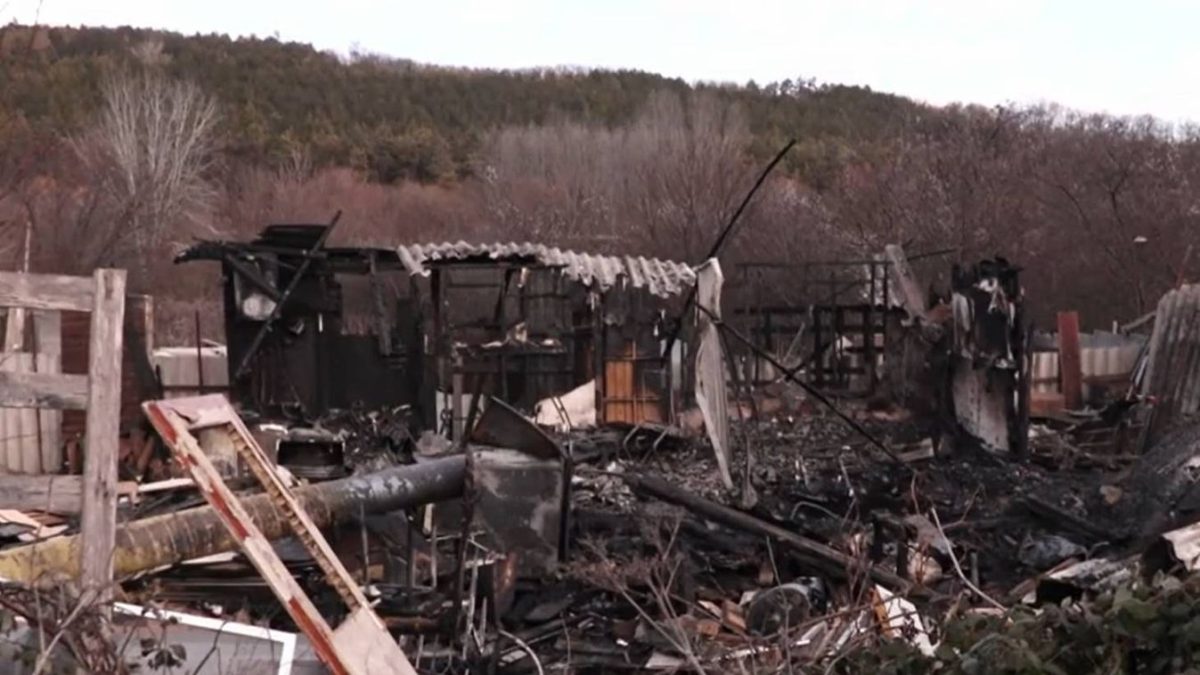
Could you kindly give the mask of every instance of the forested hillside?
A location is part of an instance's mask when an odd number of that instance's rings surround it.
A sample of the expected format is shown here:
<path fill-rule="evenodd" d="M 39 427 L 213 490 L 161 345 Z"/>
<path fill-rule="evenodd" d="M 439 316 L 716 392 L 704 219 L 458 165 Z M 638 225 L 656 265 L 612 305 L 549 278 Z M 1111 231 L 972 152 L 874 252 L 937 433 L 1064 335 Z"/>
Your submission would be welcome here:
<path fill-rule="evenodd" d="M 102 72 L 142 62 L 158 63 L 170 75 L 196 82 L 217 98 L 224 110 L 222 126 L 228 150 L 239 157 L 266 162 L 283 162 L 301 147 L 319 164 L 371 169 L 376 179 L 433 181 L 471 174 L 485 135 L 503 126 L 539 125 L 562 119 L 613 126 L 630 122 L 654 91 L 688 92 L 691 88 L 684 81 L 636 71 L 497 71 L 453 69 L 370 55 L 342 57 L 305 45 L 269 39 L 233 39 L 223 36 L 193 36 L 131 28 L 38 28 L 12 25 L 0 28 L 0 112 L 25 116 L 32 124 L 58 131 L 79 129 L 89 121 L 99 103 Z M 933 111 L 905 99 L 856 87 L 816 85 L 799 80 L 761 86 L 697 86 L 743 108 L 754 136 L 751 152 L 765 157 L 789 135 L 804 139 L 787 166 L 812 182 L 828 180 L 831 166 L 851 146 L 892 136 L 899 127 Z"/>
<path fill-rule="evenodd" d="M 196 236 L 247 237 L 268 222 L 326 220 L 337 208 L 346 212 L 337 239 L 384 245 L 423 240 L 534 240 L 600 252 L 632 252 L 698 262 L 765 162 L 790 137 L 798 143 L 747 211 L 722 261 L 731 268 L 748 259 L 800 262 L 877 253 L 885 243 L 904 242 L 914 251 L 950 248 L 961 262 L 999 254 L 1020 263 L 1034 316 L 1048 322 L 1057 309 L 1076 308 L 1093 328 L 1140 315 L 1170 286 L 1200 276 L 1200 252 L 1192 252 L 1200 226 L 1200 137 L 1193 128 L 1172 128 L 1150 118 L 1120 118 L 1043 106 L 929 106 L 863 88 L 798 80 L 764 85 L 695 85 L 649 73 L 550 69 L 517 72 L 454 69 L 371 55 L 344 57 L 277 40 L 182 35 L 141 29 L 37 28 L 11 25 L 0 28 L 0 266 L 24 265 L 26 240 L 34 270 L 84 272 L 100 264 L 127 267 L 134 287 L 154 291 L 160 309 L 217 303 L 213 271 L 171 266 L 171 253 Z M 797 290 L 798 280 L 782 278 L 775 288 L 784 300 Z M 942 259 L 929 269 L 946 273 L 950 260 Z"/>

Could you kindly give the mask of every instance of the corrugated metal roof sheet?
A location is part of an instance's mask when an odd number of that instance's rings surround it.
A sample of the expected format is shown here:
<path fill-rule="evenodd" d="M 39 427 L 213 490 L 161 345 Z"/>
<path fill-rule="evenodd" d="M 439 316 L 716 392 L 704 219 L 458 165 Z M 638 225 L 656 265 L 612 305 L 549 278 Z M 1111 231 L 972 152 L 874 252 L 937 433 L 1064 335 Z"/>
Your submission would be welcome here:
<path fill-rule="evenodd" d="M 1143 383 L 1143 394 L 1155 397 L 1155 412 L 1145 437 L 1146 448 L 1151 447 L 1166 431 L 1182 422 L 1195 419 L 1200 413 L 1200 285 L 1184 285 L 1165 294 L 1159 301 L 1149 349 L 1147 375 Z"/>
<path fill-rule="evenodd" d="M 485 258 L 493 260 L 533 259 L 542 265 L 561 268 L 563 274 L 574 281 L 605 291 L 622 284 L 645 290 L 658 297 L 668 297 L 687 291 L 695 282 L 695 272 L 688 264 L 645 257 L 596 255 L 576 252 L 534 243 L 511 243 L 473 244 L 460 241 L 435 244 L 414 244 L 400 247 L 397 252 L 403 265 L 411 274 L 425 276 L 429 273 L 425 263 L 430 262 L 476 258 Z"/>

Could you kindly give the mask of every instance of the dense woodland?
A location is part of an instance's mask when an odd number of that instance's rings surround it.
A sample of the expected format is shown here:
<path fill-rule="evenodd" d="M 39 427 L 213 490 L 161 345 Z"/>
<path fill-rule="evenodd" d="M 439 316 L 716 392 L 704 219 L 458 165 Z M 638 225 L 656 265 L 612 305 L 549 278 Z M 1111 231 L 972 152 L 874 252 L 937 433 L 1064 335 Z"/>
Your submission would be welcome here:
<path fill-rule="evenodd" d="M 933 107 L 864 88 L 795 80 L 766 84 L 692 84 L 643 72 L 563 70 L 499 71 L 454 69 L 367 54 L 337 55 L 278 40 L 191 36 L 137 29 L 72 29 L 0 26 L 0 258 L 6 267 L 81 273 L 100 264 L 128 267 L 135 287 L 154 291 L 165 316 L 182 316 L 217 299 L 213 269 L 172 268 L 169 254 L 196 236 L 246 237 L 269 221 L 325 221 L 337 208 L 346 211 L 340 240 L 383 245 L 416 240 L 538 240 L 596 251 L 635 252 L 697 262 L 763 165 L 790 137 L 799 141 L 748 211 L 724 263 L 755 260 L 805 261 L 864 255 L 897 240 L 915 251 L 954 247 L 948 262 L 1001 254 L 1024 266 L 1028 302 L 1043 323 L 1059 308 L 1078 308 L 1092 327 L 1131 319 L 1152 308 L 1162 291 L 1200 272 L 1192 245 L 1200 219 L 1200 136 L 1194 128 L 1171 128 L 1151 118 L 1121 118 L 1079 113 L 1055 107 Z M 782 298 L 796 290 L 781 280 Z"/>

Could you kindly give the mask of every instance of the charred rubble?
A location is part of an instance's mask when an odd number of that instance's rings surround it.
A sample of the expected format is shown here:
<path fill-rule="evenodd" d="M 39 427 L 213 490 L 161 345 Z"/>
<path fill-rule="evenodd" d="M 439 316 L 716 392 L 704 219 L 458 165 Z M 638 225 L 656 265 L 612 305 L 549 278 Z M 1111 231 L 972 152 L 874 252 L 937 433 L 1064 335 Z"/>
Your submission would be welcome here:
<path fill-rule="evenodd" d="M 180 263 L 219 262 L 223 278 L 226 384 L 206 386 L 199 356 L 193 395 L 146 404 L 155 433 L 141 429 L 122 471 L 139 481 L 121 504 L 113 571 L 123 602 L 303 635 L 291 672 L 315 672 L 333 660 L 297 615 L 346 626 L 365 620 L 396 639 L 413 672 L 808 671 L 855 672 L 850 654 L 881 654 L 898 644 L 932 667 L 956 617 L 1004 617 L 1094 595 L 1122 580 L 1192 571 L 1200 554 L 1198 333 L 1200 293 L 1188 285 L 1166 294 L 1153 317 L 1112 333 L 1079 333 L 1079 317 L 1064 311 L 1051 333 L 1031 325 L 1018 265 L 999 258 L 952 266 L 943 252 L 909 256 L 897 245 L 861 261 L 755 263 L 733 268 L 728 280 L 715 259 L 700 266 L 638 257 L 595 255 L 524 243 L 334 247 L 327 243 L 334 225 L 272 225 L 252 242 L 201 241 L 179 256 Z M 23 582 L 77 574 L 78 536 L 69 517 L 50 538 L 10 522 L 0 533 L 14 544 L 0 550 L 0 575 Z M 314 607 L 308 616 L 280 609 L 280 575 L 268 573 L 230 520 L 251 523 Z M 329 543 L 318 553 L 288 513 L 304 515 Z M 250 463 L 238 438 L 250 438 L 263 455 Z"/>

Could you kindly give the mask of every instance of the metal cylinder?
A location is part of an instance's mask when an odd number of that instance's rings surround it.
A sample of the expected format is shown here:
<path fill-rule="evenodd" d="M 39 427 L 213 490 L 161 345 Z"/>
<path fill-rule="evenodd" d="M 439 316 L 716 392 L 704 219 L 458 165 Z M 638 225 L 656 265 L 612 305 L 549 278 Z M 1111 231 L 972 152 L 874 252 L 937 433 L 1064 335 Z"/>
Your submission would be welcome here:
<path fill-rule="evenodd" d="M 296 498 L 315 524 L 322 528 L 351 520 L 361 512 L 386 512 L 461 497 L 466 466 L 461 455 L 300 488 L 295 491 Z M 205 506 L 133 521 L 117 527 L 113 574 L 117 578 L 195 558 L 238 549 L 238 545 L 211 507 Z M 80 568 L 79 553 L 80 538 L 76 535 L 56 538 L 33 544 L 0 551 L 0 579 L 29 582 L 78 577 Z M 288 524 L 264 493 L 240 499 L 249 516 L 269 540 L 291 535 Z"/>

